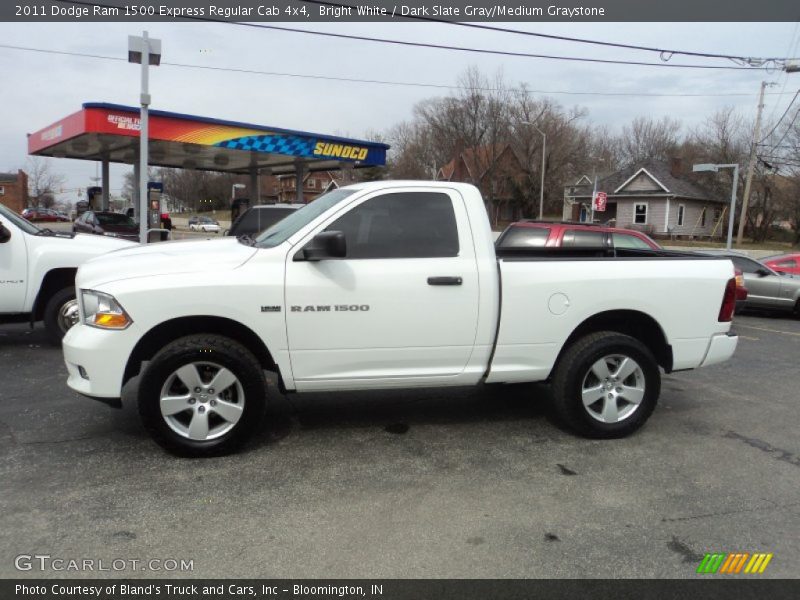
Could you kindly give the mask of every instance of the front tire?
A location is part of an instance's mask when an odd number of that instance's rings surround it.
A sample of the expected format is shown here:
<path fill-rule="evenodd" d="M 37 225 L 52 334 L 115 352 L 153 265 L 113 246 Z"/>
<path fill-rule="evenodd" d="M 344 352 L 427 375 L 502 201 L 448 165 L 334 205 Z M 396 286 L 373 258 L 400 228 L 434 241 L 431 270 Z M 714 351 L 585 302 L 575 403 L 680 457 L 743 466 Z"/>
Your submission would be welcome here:
<path fill-rule="evenodd" d="M 141 377 L 138 396 L 138 407 L 144 426 L 158 444 L 173 454 L 190 457 L 216 456 L 230 453 L 240 448 L 260 426 L 266 409 L 266 381 L 260 364 L 250 351 L 236 341 L 219 335 L 199 334 L 181 338 L 165 346 L 151 361 Z"/>
<path fill-rule="evenodd" d="M 50 343 L 55 346 L 60 346 L 62 339 L 70 327 L 76 324 L 79 320 L 78 307 L 74 287 L 70 286 L 62 289 L 55 293 L 47 302 L 43 314 L 43 319 L 45 327 L 45 332 Z"/>
<path fill-rule="evenodd" d="M 659 396 L 661 379 L 657 362 L 648 348 L 637 339 L 615 332 L 606 331 L 588 335 L 578 340 L 566 351 L 556 368 L 552 383 L 553 407 L 557 417 L 563 424 L 583 436 L 593 438 L 618 438 L 627 436 L 642 427 L 654 410 Z"/>

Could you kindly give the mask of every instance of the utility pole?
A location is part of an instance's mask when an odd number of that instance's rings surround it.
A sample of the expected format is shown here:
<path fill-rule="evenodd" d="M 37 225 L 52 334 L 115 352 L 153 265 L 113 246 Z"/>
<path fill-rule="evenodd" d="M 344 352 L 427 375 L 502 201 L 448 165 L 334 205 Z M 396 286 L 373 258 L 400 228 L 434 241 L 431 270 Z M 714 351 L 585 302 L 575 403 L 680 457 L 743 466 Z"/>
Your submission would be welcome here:
<path fill-rule="evenodd" d="M 760 135 L 762 114 L 764 106 L 764 99 L 765 89 L 769 83 L 762 81 L 761 84 L 759 100 L 753 138 L 750 153 L 747 174 L 743 196 L 743 200 L 737 236 L 737 246 L 741 246 L 743 240 L 743 236 L 747 213 L 752 180 L 755 168 L 757 144 L 758 144 Z"/>

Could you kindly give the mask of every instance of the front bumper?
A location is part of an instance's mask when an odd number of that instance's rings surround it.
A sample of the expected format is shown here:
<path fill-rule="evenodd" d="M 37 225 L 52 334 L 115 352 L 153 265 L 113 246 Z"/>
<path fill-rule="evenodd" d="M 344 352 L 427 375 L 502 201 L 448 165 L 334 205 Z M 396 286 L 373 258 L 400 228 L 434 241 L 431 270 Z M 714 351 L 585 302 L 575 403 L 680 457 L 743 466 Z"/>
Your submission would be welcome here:
<path fill-rule="evenodd" d="M 67 384 L 72 389 L 84 395 L 97 399 L 120 399 L 124 373 L 128 359 L 138 338 L 132 327 L 126 330 L 104 330 L 79 323 L 70 329 L 63 339 L 62 346 L 68 374 Z M 110 402 L 113 406 L 118 403 Z"/>
<path fill-rule="evenodd" d="M 738 336 L 732 333 L 720 334 L 712 336 L 706 355 L 701 365 L 704 367 L 726 361 L 732 357 L 738 344 Z"/>

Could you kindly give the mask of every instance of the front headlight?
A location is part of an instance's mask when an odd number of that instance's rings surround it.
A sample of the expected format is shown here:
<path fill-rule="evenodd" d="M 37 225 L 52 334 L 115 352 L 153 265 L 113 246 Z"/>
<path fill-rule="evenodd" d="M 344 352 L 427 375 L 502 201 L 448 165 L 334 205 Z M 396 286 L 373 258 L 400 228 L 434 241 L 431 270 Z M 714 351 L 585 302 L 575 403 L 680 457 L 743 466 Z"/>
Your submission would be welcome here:
<path fill-rule="evenodd" d="M 125 329 L 133 322 L 125 311 L 111 295 L 96 291 L 90 290 L 83 290 L 81 295 L 84 324 L 92 326 L 107 329 Z"/>

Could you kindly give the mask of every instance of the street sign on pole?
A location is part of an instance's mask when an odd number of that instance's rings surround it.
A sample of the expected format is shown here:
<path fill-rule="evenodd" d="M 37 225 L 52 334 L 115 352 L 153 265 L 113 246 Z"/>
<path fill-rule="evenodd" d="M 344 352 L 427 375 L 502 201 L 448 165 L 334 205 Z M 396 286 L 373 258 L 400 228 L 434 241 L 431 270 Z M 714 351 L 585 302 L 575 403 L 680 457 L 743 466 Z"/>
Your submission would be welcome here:
<path fill-rule="evenodd" d="M 597 192 L 594 197 L 593 202 L 593 210 L 596 212 L 605 212 L 607 203 L 607 194 L 604 192 Z"/>

